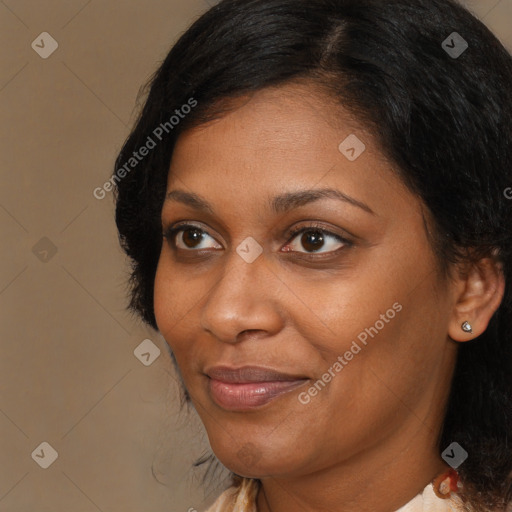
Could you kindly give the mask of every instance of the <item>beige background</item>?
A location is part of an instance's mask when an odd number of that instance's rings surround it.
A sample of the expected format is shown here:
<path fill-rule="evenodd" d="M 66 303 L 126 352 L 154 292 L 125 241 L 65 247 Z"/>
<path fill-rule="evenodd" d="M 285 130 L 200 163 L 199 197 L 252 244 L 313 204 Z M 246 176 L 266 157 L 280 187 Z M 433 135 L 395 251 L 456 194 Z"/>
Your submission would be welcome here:
<path fill-rule="evenodd" d="M 180 413 L 176 380 L 163 339 L 126 314 L 125 282 L 128 268 L 117 243 L 111 194 L 99 201 L 91 192 L 109 177 L 115 157 L 134 120 L 136 97 L 139 89 L 166 54 L 171 45 L 193 20 L 208 8 L 207 0 L 46 0 L 0 0 L 0 58 L 1 152 L 0 229 L 1 233 L 0 310 L 0 512 L 150 512 L 203 510 L 227 483 L 223 472 L 209 488 L 200 486 L 200 472 L 191 470 L 191 464 L 209 445 L 195 414 Z M 512 0 L 473 0 L 469 5 L 512 51 Z M 43 32 L 47 32 L 59 43 L 56 51 L 44 60 L 30 45 Z M 153 362 L 146 367 L 133 352 L 147 338 L 162 351 L 159 357 L 143 356 Z M 51 449 L 40 443 L 47 442 L 59 455 L 46 470 L 38 465 L 51 460 Z M 47 38 L 43 50 L 52 48 Z"/>

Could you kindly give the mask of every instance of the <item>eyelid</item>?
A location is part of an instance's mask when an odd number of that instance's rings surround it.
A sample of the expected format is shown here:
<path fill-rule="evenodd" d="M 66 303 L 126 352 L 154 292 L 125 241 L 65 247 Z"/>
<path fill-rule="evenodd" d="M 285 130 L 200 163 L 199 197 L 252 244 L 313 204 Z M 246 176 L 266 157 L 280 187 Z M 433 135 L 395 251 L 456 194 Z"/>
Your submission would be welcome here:
<path fill-rule="evenodd" d="M 350 243 L 347 233 L 347 237 L 341 234 L 335 232 L 323 224 L 316 221 L 309 221 L 309 224 L 296 226 L 288 230 L 287 235 L 288 238 L 294 237 L 303 232 L 311 230 L 311 231 L 316 230 L 321 231 L 324 233 L 339 239 L 339 240 Z"/>
<path fill-rule="evenodd" d="M 180 230 L 187 228 L 195 228 L 207 232 L 200 223 L 196 223 L 192 221 L 181 221 L 177 223 L 169 225 L 163 225 L 162 230 L 164 238 L 168 238 L 171 235 L 173 235 Z"/>

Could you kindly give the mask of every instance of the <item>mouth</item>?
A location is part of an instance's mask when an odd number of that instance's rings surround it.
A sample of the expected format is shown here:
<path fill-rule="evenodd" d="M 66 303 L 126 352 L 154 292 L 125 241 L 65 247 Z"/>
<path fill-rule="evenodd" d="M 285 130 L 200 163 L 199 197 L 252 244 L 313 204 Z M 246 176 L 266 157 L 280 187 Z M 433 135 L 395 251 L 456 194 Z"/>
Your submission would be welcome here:
<path fill-rule="evenodd" d="M 262 367 L 248 366 L 237 368 L 232 368 L 224 366 L 211 367 L 205 373 L 209 379 L 208 384 L 209 393 L 214 402 L 223 409 L 231 411 L 238 411 L 249 410 L 263 406 L 279 397 L 296 389 L 309 380 L 306 376 L 282 373 L 275 370 Z"/>

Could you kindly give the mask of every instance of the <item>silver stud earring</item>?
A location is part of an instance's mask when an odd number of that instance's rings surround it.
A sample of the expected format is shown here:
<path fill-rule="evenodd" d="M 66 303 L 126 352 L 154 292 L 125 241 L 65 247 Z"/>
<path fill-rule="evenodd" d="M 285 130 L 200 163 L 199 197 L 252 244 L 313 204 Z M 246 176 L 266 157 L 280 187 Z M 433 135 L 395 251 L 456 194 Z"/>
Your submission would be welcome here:
<path fill-rule="evenodd" d="M 461 328 L 464 332 L 468 333 L 472 333 L 472 327 L 470 323 L 466 321 L 462 323 Z"/>

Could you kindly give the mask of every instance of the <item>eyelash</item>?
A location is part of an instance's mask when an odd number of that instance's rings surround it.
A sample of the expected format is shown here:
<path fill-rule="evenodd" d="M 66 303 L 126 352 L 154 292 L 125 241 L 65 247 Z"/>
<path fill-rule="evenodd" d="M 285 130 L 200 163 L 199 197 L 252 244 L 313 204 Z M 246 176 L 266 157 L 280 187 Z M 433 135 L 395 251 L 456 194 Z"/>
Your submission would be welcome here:
<path fill-rule="evenodd" d="M 352 242 L 341 236 L 326 229 L 320 224 L 313 223 L 307 226 L 302 226 L 291 229 L 286 235 L 288 242 L 285 244 L 288 244 L 300 234 L 310 231 L 318 231 L 325 235 L 331 236 L 344 245 L 344 246 L 335 250 L 322 253 L 291 251 L 287 251 L 298 253 L 302 255 L 311 256 L 317 258 L 323 257 L 337 253 L 341 250 L 353 246 Z M 208 232 L 196 225 L 186 223 L 165 229 L 164 232 L 163 237 L 175 246 L 175 236 L 180 232 L 189 229 L 195 229 L 207 234 L 210 236 Z M 186 252 L 194 252 L 193 248 Z"/>

